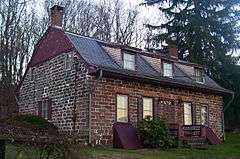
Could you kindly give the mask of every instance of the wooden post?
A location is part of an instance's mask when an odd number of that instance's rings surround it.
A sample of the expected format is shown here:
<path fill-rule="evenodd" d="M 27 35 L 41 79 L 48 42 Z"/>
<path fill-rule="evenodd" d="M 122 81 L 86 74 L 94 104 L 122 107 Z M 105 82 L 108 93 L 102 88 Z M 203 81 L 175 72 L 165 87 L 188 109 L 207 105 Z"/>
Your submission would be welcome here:
<path fill-rule="evenodd" d="M 5 141 L 4 140 L 0 140 L 0 159 L 5 159 Z"/>

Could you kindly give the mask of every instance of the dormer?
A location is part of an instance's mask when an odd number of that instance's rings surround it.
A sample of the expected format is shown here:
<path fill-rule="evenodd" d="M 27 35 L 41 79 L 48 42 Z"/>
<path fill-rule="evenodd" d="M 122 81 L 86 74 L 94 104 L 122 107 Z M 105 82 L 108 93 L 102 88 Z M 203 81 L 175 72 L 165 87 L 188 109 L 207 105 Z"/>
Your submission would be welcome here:
<path fill-rule="evenodd" d="M 124 51 L 122 51 L 123 68 L 129 70 L 135 71 L 136 69 L 136 55 L 133 53 L 128 52 Z"/>
<path fill-rule="evenodd" d="M 162 60 L 162 73 L 163 77 L 167 77 L 172 78 L 174 77 L 174 70 L 173 67 L 174 69 L 173 63 L 174 62 Z"/>
<path fill-rule="evenodd" d="M 194 67 L 194 77 L 196 82 L 199 83 L 205 83 L 204 73 L 203 69 L 198 67 Z"/>

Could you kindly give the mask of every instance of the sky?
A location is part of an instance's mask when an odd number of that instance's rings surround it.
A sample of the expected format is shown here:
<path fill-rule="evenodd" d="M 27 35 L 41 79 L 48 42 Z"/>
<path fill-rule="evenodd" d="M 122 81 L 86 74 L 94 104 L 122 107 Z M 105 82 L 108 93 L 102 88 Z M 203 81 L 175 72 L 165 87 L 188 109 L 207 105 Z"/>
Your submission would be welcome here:
<path fill-rule="evenodd" d="M 157 6 L 147 6 L 149 7 L 144 6 L 140 6 L 138 5 L 145 1 L 143 0 L 122 0 L 122 2 L 127 6 L 125 7 L 134 6 L 138 7 L 139 15 L 140 20 L 143 21 L 140 23 L 148 23 L 154 25 L 158 25 L 165 21 L 164 17 L 158 16 L 161 15 L 161 14 Z M 44 0 L 34 0 L 35 2 L 36 7 L 40 14 L 41 14 L 42 10 L 41 6 L 43 5 Z M 240 51 L 236 51 L 234 54 L 234 56 L 239 55 L 240 53 Z M 99 0 L 88 0 L 91 1 L 101 1 Z"/>
<path fill-rule="evenodd" d="M 122 1 L 127 7 L 130 6 L 134 6 L 138 7 L 139 15 L 140 18 L 144 21 L 151 22 L 151 24 L 159 24 L 159 21 L 163 21 L 163 19 L 158 15 L 160 14 L 155 14 L 159 12 L 159 9 L 156 7 L 152 7 L 140 6 L 138 5 L 145 1 L 143 0 L 122 0 Z M 37 10 L 40 15 L 42 11 L 42 7 L 44 0 L 34 0 L 33 2 L 36 7 L 36 11 Z M 88 0 L 91 1 L 100 1 L 98 0 Z"/>

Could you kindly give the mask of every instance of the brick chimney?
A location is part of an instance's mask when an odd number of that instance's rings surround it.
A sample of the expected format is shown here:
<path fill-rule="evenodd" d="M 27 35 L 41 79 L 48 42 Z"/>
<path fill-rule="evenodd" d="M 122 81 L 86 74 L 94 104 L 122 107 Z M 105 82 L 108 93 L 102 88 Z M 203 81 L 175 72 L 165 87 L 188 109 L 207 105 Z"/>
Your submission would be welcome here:
<path fill-rule="evenodd" d="M 54 5 L 51 9 L 51 26 L 58 27 L 60 27 L 61 29 L 62 25 L 64 12 L 64 7 L 62 7 L 58 5 Z"/>
<path fill-rule="evenodd" d="M 174 45 L 168 45 L 168 48 L 169 56 L 176 59 L 178 58 L 178 48 Z"/>

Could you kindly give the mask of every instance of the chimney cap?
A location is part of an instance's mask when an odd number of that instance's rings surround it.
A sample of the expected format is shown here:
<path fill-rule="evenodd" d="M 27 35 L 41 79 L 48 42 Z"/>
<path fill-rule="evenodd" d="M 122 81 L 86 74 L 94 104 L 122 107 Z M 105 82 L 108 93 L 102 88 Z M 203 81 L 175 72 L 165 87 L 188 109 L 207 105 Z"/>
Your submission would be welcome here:
<path fill-rule="evenodd" d="M 56 9 L 57 10 L 64 10 L 64 7 L 63 7 L 59 5 L 55 5 L 53 6 L 49 9 L 54 10 Z"/>

